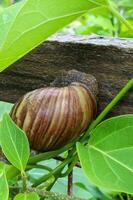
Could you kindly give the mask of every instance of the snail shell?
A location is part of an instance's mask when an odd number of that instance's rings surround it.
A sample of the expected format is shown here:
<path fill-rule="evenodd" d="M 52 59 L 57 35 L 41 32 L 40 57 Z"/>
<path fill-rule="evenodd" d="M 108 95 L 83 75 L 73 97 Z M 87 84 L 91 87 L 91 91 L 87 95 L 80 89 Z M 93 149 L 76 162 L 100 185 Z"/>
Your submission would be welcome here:
<path fill-rule="evenodd" d="M 68 86 L 64 87 L 46 87 L 39 89 L 33 91 L 28 93 L 21 98 L 19 100 L 14 106 L 11 112 L 11 116 L 14 121 L 20 128 L 24 130 L 27 135 L 32 149 L 40 151 L 44 151 L 57 149 L 63 146 L 69 142 L 73 139 L 77 137 L 86 130 L 89 124 L 92 120 L 96 109 L 96 102 L 94 97 L 91 93 L 85 86 L 84 84 L 78 83 L 73 83 Z"/>

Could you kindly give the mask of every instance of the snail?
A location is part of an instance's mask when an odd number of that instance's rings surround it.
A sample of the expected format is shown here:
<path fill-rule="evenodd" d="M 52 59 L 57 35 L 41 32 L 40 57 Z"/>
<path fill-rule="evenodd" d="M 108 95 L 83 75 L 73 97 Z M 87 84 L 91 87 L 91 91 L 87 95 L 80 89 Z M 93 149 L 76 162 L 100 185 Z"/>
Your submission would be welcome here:
<path fill-rule="evenodd" d="M 52 86 L 40 88 L 27 93 L 16 102 L 11 111 L 10 115 L 13 120 L 27 135 L 31 148 L 35 150 L 43 152 L 44 151 L 54 150 L 59 148 L 65 145 L 77 137 L 85 131 L 92 120 L 94 116 L 96 109 L 96 98 L 94 92 L 95 89 L 92 85 L 97 85 L 96 84 L 95 78 L 91 76 L 91 80 L 93 83 L 91 86 L 90 89 L 87 84 L 91 83 L 89 79 L 85 85 L 82 77 L 80 73 L 75 70 L 67 72 L 67 76 L 62 77 L 63 81 L 56 79 Z M 55 85 L 60 81 L 60 87 Z M 62 83 L 67 79 L 67 84 Z M 81 81 L 77 80 L 77 77 L 80 78 Z M 92 89 L 93 91 L 89 90 Z"/>

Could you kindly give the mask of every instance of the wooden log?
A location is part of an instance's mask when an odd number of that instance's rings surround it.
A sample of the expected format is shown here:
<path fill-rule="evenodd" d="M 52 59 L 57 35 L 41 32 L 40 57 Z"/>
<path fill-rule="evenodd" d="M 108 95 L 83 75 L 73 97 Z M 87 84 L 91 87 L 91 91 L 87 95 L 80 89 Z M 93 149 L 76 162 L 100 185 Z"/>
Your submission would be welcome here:
<path fill-rule="evenodd" d="M 63 71 L 74 69 L 87 73 L 94 75 L 98 81 L 99 87 L 99 94 L 98 113 L 105 107 L 124 85 L 129 79 L 133 78 L 133 39 L 126 39 L 110 38 L 94 36 L 84 36 L 56 35 L 41 45 L 26 56 L 14 64 L 9 68 L 0 74 L 0 100 L 11 102 L 15 102 L 19 97 L 28 91 L 41 87 L 48 85 Z M 113 110 L 111 114 L 115 115 L 129 113 L 133 113 L 133 89 L 123 99 Z"/>

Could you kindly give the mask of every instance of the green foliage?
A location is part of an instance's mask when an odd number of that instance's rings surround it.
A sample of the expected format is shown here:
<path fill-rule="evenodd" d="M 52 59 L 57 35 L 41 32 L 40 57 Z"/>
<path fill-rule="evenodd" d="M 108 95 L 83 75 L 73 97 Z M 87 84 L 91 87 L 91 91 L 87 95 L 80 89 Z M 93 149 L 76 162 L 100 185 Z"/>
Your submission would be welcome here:
<path fill-rule="evenodd" d="M 84 24 L 82 28 L 78 29 L 83 33 L 87 33 L 96 32 L 102 34 L 107 31 L 110 34 L 116 32 L 116 28 L 120 30 L 120 21 L 124 22 L 122 26 L 127 36 L 129 34 L 128 29 L 130 28 L 133 30 L 131 25 L 127 22 L 131 20 L 131 16 L 127 21 L 119 14 L 115 8 L 117 5 L 108 0 L 99 0 L 95 1 L 89 0 L 72 0 L 68 5 L 68 1 L 64 0 L 52 0 L 52 2 L 49 0 L 41 0 L 36 2 L 35 0 L 23 0 L 7 8 L 3 9 L 0 13 L 0 30 L 2 30 L 0 36 L 0 72 L 6 68 L 13 63 L 19 59 L 46 39 L 54 33 L 65 26 L 69 24 L 74 20 L 88 11 L 90 11 L 90 15 L 87 15 L 83 18 L 81 20 Z M 129 16 L 130 9 L 127 10 Z M 123 34 L 124 32 L 119 32 L 119 34 Z M 88 27 L 88 22 L 89 24 L 89 30 Z"/>
<path fill-rule="evenodd" d="M 44 0 L 37 1 L 35 0 L 28 0 L 26 1 L 24 0 L 4 9 L 0 14 L 0 22 L 1 20 L 0 27 L 1 32 L 0 39 L 0 71 L 4 70 L 8 66 L 20 58 L 28 52 L 34 48 L 55 32 L 68 24 L 86 12 L 90 9 L 97 7 L 97 4 L 90 2 L 89 4 L 88 0 L 71 0 L 71 3 L 68 4 L 68 1 L 64 0 Z"/>
<path fill-rule="evenodd" d="M 4 113 L 6 112 L 10 112 L 11 108 L 12 108 L 13 104 L 5 102 L 1 102 L 0 100 L 0 121 L 2 118 Z"/>
<path fill-rule="evenodd" d="M 33 192 L 31 193 L 21 193 L 17 195 L 14 199 L 15 200 L 39 200 L 40 199 L 37 193 Z"/>
<path fill-rule="evenodd" d="M 92 131 L 92 136 L 89 141 L 89 142 L 86 148 L 80 143 L 77 144 L 77 148 L 82 167 L 85 173 L 92 182 L 96 185 L 114 191 L 125 192 L 133 194 L 132 179 L 133 181 L 133 161 L 132 157 L 133 153 L 133 115 L 126 115 L 112 118 L 107 120 L 100 124 L 97 128 Z"/>
<path fill-rule="evenodd" d="M 48 37 L 80 16 L 88 11 L 89 13 L 81 18 L 82 27 L 76 31 L 83 34 L 94 33 L 105 35 L 122 36 L 132 37 L 132 32 L 128 29 L 132 30 L 132 20 L 133 2 L 130 0 L 111 1 L 113 0 L 73 0 L 69 3 L 65 0 L 42 0 L 38 1 L 34 0 L 24 0 L 7 8 L 2 8 L 10 5 L 11 1 L 6 0 L 1 2 L 3 6 L 0 11 L 0 72 L 6 68 L 42 42 Z M 80 143 L 76 144 L 83 169 L 91 181 L 100 187 L 106 188 L 115 191 L 119 191 L 133 193 L 132 183 L 133 175 L 133 161 L 132 157 L 133 151 L 133 139 L 132 135 L 133 129 L 133 115 L 129 115 L 112 118 L 104 122 L 97 126 L 107 114 L 133 85 L 132 79 L 91 125 L 83 138 L 81 136 L 80 141 L 85 142 L 89 135 L 91 129 L 92 133 L 88 144 L 86 148 Z M 7 181 L 8 180 L 10 186 L 15 185 L 21 191 L 25 192 L 27 187 L 37 186 L 41 189 L 49 189 L 53 187 L 53 190 L 58 191 L 66 192 L 67 183 L 66 172 L 76 163 L 78 158 L 75 148 L 75 142 L 73 142 L 62 149 L 33 156 L 29 159 L 30 150 L 26 134 L 19 128 L 15 124 L 7 114 L 5 114 L 0 124 L 0 139 L 2 150 L 8 160 L 11 164 L 0 163 L 0 188 L 4 188 L 0 193 L 0 199 L 4 200 L 8 199 L 9 191 Z M 80 169 L 74 169 L 74 195 L 80 196 L 84 198 L 108 200 L 111 199 L 110 195 L 95 186 L 88 180 L 83 178 Z M 49 159 L 56 156 L 65 151 L 71 149 L 70 153 L 63 157 L 63 161 L 49 167 Z M 37 193 L 19 193 L 14 200 L 29 199 L 39 200 Z M 0 103 L 0 118 L 5 111 L 10 111 L 12 104 Z M 36 161 L 42 161 L 47 159 L 48 163 L 39 163 Z M 22 176 L 20 179 L 20 170 Z M 62 180 L 58 179 L 63 176 Z M 117 12 L 120 11 L 121 15 Z M 124 23 L 122 25 L 120 21 Z"/>
<path fill-rule="evenodd" d="M 6 7 L 10 5 L 11 5 L 11 0 L 0 0 L 0 5 L 4 7 Z"/>
<path fill-rule="evenodd" d="M 25 133 L 18 127 L 16 125 L 11 119 L 8 114 L 4 114 L 3 119 L 0 125 L 0 139 L 2 150 L 9 161 L 18 169 L 22 171 L 24 171 L 25 168 L 28 160 L 29 158 L 30 151 L 29 148 L 29 144 Z"/>
<path fill-rule="evenodd" d="M 114 136 L 113 139 L 105 140 L 104 143 L 103 147 L 109 147 L 109 145 L 112 145 L 111 141 L 118 141 L 118 143 L 114 143 L 121 145 L 122 140 L 124 145 L 128 144 L 124 142 L 128 140 L 118 137 L 121 132 L 121 137 L 122 133 L 124 133 L 119 131 L 127 130 L 129 127 L 127 126 L 133 124 L 133 116 L 131 115 L 127 115 L 125 116 L 121 116 L 116 118 L 110 119 L 104 122 L 98 126 L 97 127 L 93 132 L 92 130 L 92 135 L 90 141 L 90 142 L 95 144 L 95 139 L 97 143 L 100 139 L 100 142 L 103 137 L 103 141 L 109 134 L 111 138 L 111 136 L 116 134 L 117 137 Z M 104 190 L 104 195 L 103 193 L 100 189 L 96 187 L 89 181 L 87 183 L 87 181 L 82 174 L 80 169 L 74 169 L 74 195 L 85 199 L 88 197 L 88 199 L 98 199 L 107 200 L 111 199 L 110 195 L 108 195 Z M 44 162 L 44 163 L 35 164 L 34 164 L 33 160 L 36 163 L 36 158 L 35 161 L 33 156 L 30 160 L 32 160 L 31 171 L 28 165 L 26 169 L 29 182 L 30 185 L 34 184 L 39 179 L 44 176 L 44 173 L 49 173 L 49 170 L 44 172 L 43 165 L 45 169 L 50 169 L 50 173 L 55 168 L 57 164 L 63 164 L 61 163 L 56 163 L 56 161 L 54 161 L 51 165 L 49 160 Z M 95 127 L 103 118 L 115 103 L 113 102 L 118 102 L 118 98 L 120 100 L 125 93 L 131 88 L 133 84 L 132 79 L 121 91 L 109 105 L 109 109 L 105 108 L 106 112 L 104 111 L 102 112 L 100 116 L 96 119 L 91 127 L 95 128 Z M 1 169 L 5 168 L 5 172 L 7 177 L 10 184 L 14 184 L 17 183 L 17 178 L 20 174 L 16 168 L 15 168 L 11 165 L 0 163 L 0 169 Z M 67 183 L 67 177 L 64 177 L 63 179 L 56 181 L 56 183 L 52 190 L 58 192 L 66 193 Z M 47 153 L 46 152 L 44 158 L 42 155 L 44 154 L 37 155 L 41 160 L 51 158 L 52 151 Z M 43 183 L 44 188 L 48 186 L 52 183 L 52 177 L 54 178 L 54 176 L 52 176 L 50 178 Z M 5 104 L 4 108 L 5 107 L 8 111 L 12 108 L 8 105 L 6 108 L 6 103 L 1 102 L 3 106 Z M 126 165 L 129 165 L 132 161 L 132 159 L 129 163 L 129 161 L 131 157 L 129 154 L 128 159 L 128 160 L 124 160 L 126 161 Z M 84 149 L 82 154 L 81 156 L 84 156 L 86 161 L 87 161 L 87 154 L 85 150 L 85 157 L 84 154 Z M 103 163 L 97 161 L 97 166 L 99 166 Z M 15 124 L 15 127 L 16 131 L 20 130 Z M 87 164 L 87 167 L 89 163 L 85 163 L 83 167 L 83 170 Z M 11 136 L 14 132 L 12 128 L 11 127 L 10 131 L 12 131 Z M 89 172 L 86 173 L 92 173 L 90 169 L 91 165 L 90 164 Z M 109 176 L 106 181 L 110 181 Z M 0 130 L 7 130 L 7 126 L 6 128 Z M 5 141 L 7 140 L 7 136 L 5 136 Z M 132 143 L 131 137 L 130 139 L 129 141 Z M 3 120 L 2 119 L 1 125 L 3 124 Z M 57 150 L 58 153 L 60 153 L 60 150 Z M 99 156 L 99 152 L 96 151 L 96 152 Z M 105 187 L 109 186 L 106 183 Z M 105 141 L 108 142 L 106 146 Z M 102 174 L 104 173 L 105 175 L 105 171 L 103 172 L 102 170 Z M 10 120 L 9 121 L 11 120 L 7 114 L 6 114 Z M 10 147 L 14 145 L 12 144 L 11 143 Z M 2 112 L 3 114 L 4 110 L 3 108 Z M 106 122 L 108 122 L 108 125 L 105 123 Z M 103 127 L 104 123 L 106 125 Z M 55 150 L 53 155 L 55 155 Z M 114 184 L 115 181 L 111 183 Z M 101 127 L 101 130 L 98 128 Z M 95 156 L 93 156 L 94 158 L 95 160 Z M 121 166 L 117 166 L 118 168 Z M 128 130 L 127 132 L 129 135 Z M 21 196 L 17 196 L 20 197 L 21 199 Z M 126 154 L 128 154 L 127 151 Z M 16 177 L 16 179 L 13 178 Z M 96 133 L 94 132 L 97 131 Z M 11 147 L 10 150 L 12 149 Z M 82 165 L 82 160 L 81 163 Z M 104 170 L 104 165 L 103 168 Z M 117 176 L 115 179 L 116 180 Z M 129 178 L 128 181 L 130 180 Z M 126 155 L 125 158 L 126 159 Z"/>
<path fill-rule="evenodd" d="M 19 173 L 20 174 L 18 170 L 13 166 L 5 163 L 4 162 L 0 162 L 0 170 L 4 168 L 5 170 L 6 177 L 8 181 L 12 181 L 12 178 L 16 177 Z"/>
<path fill-rule="evenodd" d="M 119 18 L 109 7 L 102 5 L 96 9 L 90 11 L 82 17 L 80 19 L 80 24 L 76 29 L 75 27 L 75 32 L 78 34 L 89 34 L 94 33 L 100 35 L 107 36 L 126 37 L 133 37 L 133 28 L 132 30 L 128 29 L 126 25 L 122 23 L 120 23 L 120 19 Z M 110 6 L 113 7 L 118 10 L 118 11 L 126 20 L 130 25 L 132 28 L 133 26 L 133 1 L 131 0 L 120 0 L 112 1 L 110 0 L 108 1 Z"/>
<path fill-rule="evenodd" d="M 73 172 L 73 196 L 76 197 L 84 199 L 90 199 L 93 197 L 104 200 L 104 197 L 108 195 L 104 192 L 106 194 L 104 195 L 102 191 L 95 186 L 85 177 L 80 168 L 74 167 Z M 53 187 L 52 190 L 54 192 L 65 194 L 67 193 L 67 189 L 68 179 L 67 177 L 62 177 L 64 178 L 58 179 L 58 180 Z M 45 174 L 47 174 L 47 171 L 43 169 L 35 168 L 28 172 L 28 175 L 30 182 L 34 184 L 38 178 L 40 178 Z M 60 164 L 60 162 L 57 163 L 57 161 L 53 159 L 48 160 L 38 163 L 42 165 L 42 166 L 46 166 L 52 168 L 50 169 L 54 169 L 57 165 L 58 164 Z M 43 188 L 44 190 L 47 183 L 47 181 L 42 185 L 44 186 Z M 112 197 L 108 198 L 105 199 L 108 200 Z M 82 185 L 84 187 L 79 187 Z M 85 187 L 86 189 L 86 190 L 84 189 Z M 48 182 L 49 184 L 49 179 Z"/>
<path fill-rule="evenodd" d="M 2 170 L 0 167 L 0 200 L 8 200 L 9 194 L 9 190 L 7 181 L 5 173 L 5 171 L 4 166 Z"/>

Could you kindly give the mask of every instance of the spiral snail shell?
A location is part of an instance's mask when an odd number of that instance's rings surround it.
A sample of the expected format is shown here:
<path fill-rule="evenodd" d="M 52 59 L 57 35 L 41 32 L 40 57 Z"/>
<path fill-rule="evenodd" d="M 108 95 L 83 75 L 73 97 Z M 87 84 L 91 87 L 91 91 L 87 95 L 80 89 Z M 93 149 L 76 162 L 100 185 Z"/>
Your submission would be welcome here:
<path fill-rule="evenodd" d="M 33 91 L 26 94 L 18 100 L 18 101 L 14 106 L 10 114 L 15 123 L 22 129 L 24 130 L 27 135 L 32 149 L 40 151 L 45 151 L 57 149 L 63 146 L 78 136 L 85 131 L 89 124 L 93 119 L 96 108 L 96 103 L 95 98 L 89 90 L 83 83 L 74 82 L 69 85 L 62 87 L 46 87 L 39 89 Z"/>

